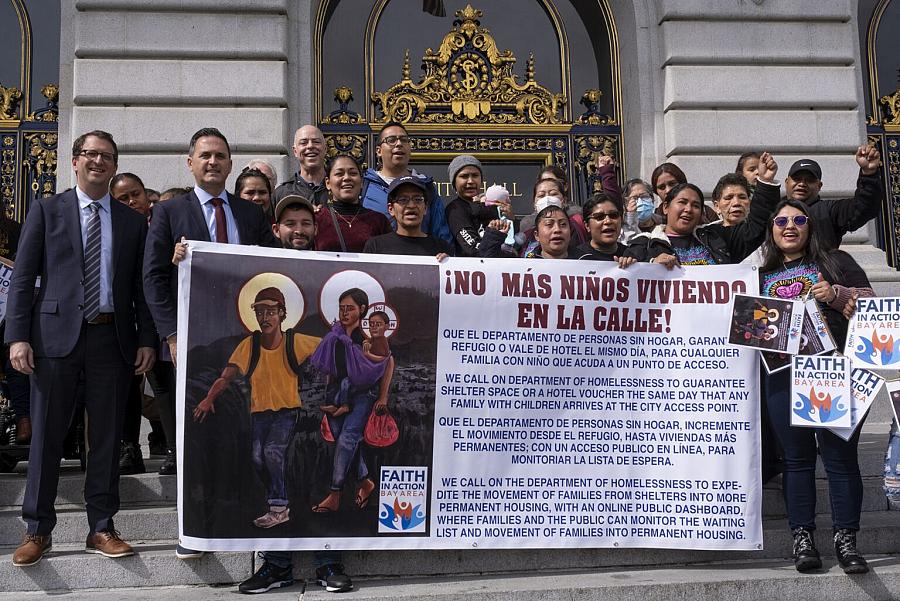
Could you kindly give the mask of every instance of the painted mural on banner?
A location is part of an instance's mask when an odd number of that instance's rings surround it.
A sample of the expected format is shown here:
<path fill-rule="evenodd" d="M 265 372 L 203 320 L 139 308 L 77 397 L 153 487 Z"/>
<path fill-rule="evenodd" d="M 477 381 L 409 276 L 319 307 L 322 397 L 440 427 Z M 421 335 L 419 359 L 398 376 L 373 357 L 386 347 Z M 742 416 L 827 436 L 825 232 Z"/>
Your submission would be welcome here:
<path fill-rule="evenodd" d="M 200 550 L 623 547 L 758 549 L 762 546 L 756 352 L 727 344 L 733 294 L 757 294 L 755 270 L 745 266 L 692 267 L 670 271 L 646 263 L 622 270 L 610 262 L 445 259 L 297 252 L 191 242 L 189 257 L 180 267 L 179 342 L 179 519 L 182 544 Z"/>
<path fill-rule="evenodd" d="M 854 367 L 876 370 L 893 370 L 900 369 L 900 298 L 859 298 L 857 302 L 857 309 L 850 321 L 844 354 L 852 359 Z"/>

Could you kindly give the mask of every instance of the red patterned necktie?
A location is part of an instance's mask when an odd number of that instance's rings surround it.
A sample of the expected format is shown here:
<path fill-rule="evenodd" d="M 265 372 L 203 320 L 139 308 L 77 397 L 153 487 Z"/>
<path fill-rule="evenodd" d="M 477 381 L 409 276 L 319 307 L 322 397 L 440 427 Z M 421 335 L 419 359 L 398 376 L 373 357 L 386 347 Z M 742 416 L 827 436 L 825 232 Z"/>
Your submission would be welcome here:
<path fill-rule="evenodd" d="M 213 198 L 211 201 L 214 207 L 214 214 L 216 234 L 216 242 L 223 243 L 228 243 L 227 222 L 225 212 L 223 206 L 223 200 L 220 198 Z"/>

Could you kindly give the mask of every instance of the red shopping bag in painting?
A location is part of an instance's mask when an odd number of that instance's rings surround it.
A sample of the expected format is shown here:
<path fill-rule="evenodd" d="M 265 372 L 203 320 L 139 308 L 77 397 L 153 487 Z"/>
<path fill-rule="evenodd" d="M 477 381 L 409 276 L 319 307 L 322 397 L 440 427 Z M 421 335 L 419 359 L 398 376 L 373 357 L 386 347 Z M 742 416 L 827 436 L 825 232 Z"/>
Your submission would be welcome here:
<path fill-rule="evenodd" d="M 390 412 L 385 409 L 381 414 L 376 411 L 372 412 L 368 420 L 364 433 L 364 439 L 367 444 L 374 447 L 387 447 L 397 442 L 399 435 L 399 429 L 395 421 Z"/>
<path fill-rule="evenodd" d="M 322 437 L 324 441 L 329 442 L 334 442 L 334 437 L 331 431 L 330 426 L 328 422 L 327 415 L 323 415 L 322 420 L 320 426 L 320 432 Z"/>

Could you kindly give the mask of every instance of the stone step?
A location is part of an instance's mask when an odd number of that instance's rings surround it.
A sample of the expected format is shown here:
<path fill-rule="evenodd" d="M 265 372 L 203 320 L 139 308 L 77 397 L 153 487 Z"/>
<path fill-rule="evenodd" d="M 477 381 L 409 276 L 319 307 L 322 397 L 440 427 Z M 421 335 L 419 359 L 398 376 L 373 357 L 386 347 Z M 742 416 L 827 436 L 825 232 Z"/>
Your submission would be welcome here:
<path fill-rule="evenodd" d="M 764 525 L 765 550 L 731 552 L 653 549 L 541 549 L 409 551 L 349 551 L 344 553 L 344 564 L 354 577 L 408 577 L 489 574 L 499 575 L 514 572 L 544 572 L 550 570 L 589 570 L 641 566 L 675 566 L 727 560 L 739 561 L 780 560 L 790 555 L 790 537 L 785 520 L 767 520 Z M 121 587 L 172 586 L 191 584 L 216 584 L 237 582 L 251 574 L 252 553 L 213 553 L 192 561 L 178 560 L 174 555 L 174 541 L 144 541 L 128 538 L 138 552 L 134 557 L 112 560 L 83 552 L 83 543 L 58 543 L 51 554 L 37 565 L 26 568 L 15 568 L 11 562 L 12 548 L 0 549 L 0 591 L 52 590 Z M 900 512 L 871 512 L 863 515 L 859 541 L 860 551 L 867 555 L 900 553 Z M 826 557 L 832 556 L 828 516 L 823 516 L 816 536 L 818 547 Z M 308 575 L 314 572 L 311 552 L 295 553 L 295 573 Z"/>
<path fill-rule="evenodd" d="M 572 571 L 545 573 L 519 572 L 502 577 L 420 578 L 399 580 L 354 578 L 356 589 L 352 594 L 354 601 L 374 601 L 410 599 L 432 601 L 519 601 L 526 600 L 553 601 L 619 601 L 623 599 L 702 601 L 725 599 L 732 601 L 798 600 L 835 601 L 886 601 L 896 599 L 900 586 L 900 557 L 887 555 L 870 558 L 871 573 L 859 576 L 849 576 L 830 562 L 819 573 L 801 574 L 783 561 L 758 560 L 737 562 L 727 561 L 689 567 L 588 571 Z M 88 593 L 91 601 L 155 601 L 163 597 L 167 601 L 223 600 L 234 599 L 235 588 L 183 586 L 159 588 L 120 588 Z M 293 586 L 271 591 L 264 598 L 275 601 L 333 599 L 334 595 L 311 583 L 298 582 Z M 0 601 L 27 601 L 45 596 L 44 592 L 26 593 L 0 593 Z"/>
<path fill-rule="evenodd" d="M 148 464 L 148 473 L 120 477 L 120 499 L 123 506 L 135 504 L 174 504 L 177 500 L 177 482 L 175 476 L 159 476 L 156 470 L 151 471 Z M 83 490 L 84 474 L 76 465 L 65 465 L 61 471 L 58 489 L 57 504 L 81 504 L 83 500 Z M 26 481 L 25 471 L 28 464 L 20 463 L 13 474 L 0 474 L 0 506 L 20 506 L 23 500 Z"/>
<path fill-rule="evenodd" d="M 173 503 L 164 505 L 138 506 L 124 506 L 115 517 L 116 528 L 127 538 L 149 541 L 166 541 L 174 538 L 178 530 L 176 509 Z M 54 530 L 54 541 L 61 543 L 78 543 L 84 540 L 87 533 L 86 515 L 82 504 L 57 505 L 57 524 Z M 24 524 L 20 518 L 21 508 L 17 506 L 0 507 L 0 541 L 13 541 L 0 543 L 0 547 L 16 543 L 24 533 Z M 862 512 L 879 512 L 887 510 L 887 502 L 882 488 L 883 480 L 880 476 L 863 478 L 864 492 Z M 773 480 L 763 488 L 763 518 L 784 518 L 786 514 L 779 478 Z M 817 506 L 821 512 L 828 512 L 830 507 L 826 480 L 818 480 L 817 485 Z"/>

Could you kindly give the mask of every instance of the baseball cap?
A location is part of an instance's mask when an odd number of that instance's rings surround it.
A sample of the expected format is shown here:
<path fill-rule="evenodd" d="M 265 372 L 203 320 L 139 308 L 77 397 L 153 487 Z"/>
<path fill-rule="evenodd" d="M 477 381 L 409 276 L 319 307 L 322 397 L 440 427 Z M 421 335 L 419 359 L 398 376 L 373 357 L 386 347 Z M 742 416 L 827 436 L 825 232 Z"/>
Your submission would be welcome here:
<path fill-rule="evenodd" d="M 255 300 L 251 307 L 255 309 L 258 305 L 275 306 L 285 306 L 285 298 L 282 292 L 277 287 L 268 287 L 259 291 L 256 296 Z"/>
<path fill-rule="evenodd" d="M 808 171 L 814 175 L 817 180 L 821 180 L 822 173 L 820 165 L 815 161 L 811 159 L 800 159 L 792 164 L 788 172 L 788 176 L 792 176 L 799 171 Z"/>
<path fill-rule="evenodd" d="M 315 216 L 315 210 L 313 204 L 307 199 L 302 196 L 295 194 L 289 194 L 277 202 L 275 209 L 275 219 L 277 223 L 285 209 L 293 205 L 301 205 L 305 207 Z"/>
<path fill-rule="evenodd" d="M 412 185 L 418 188 L 427 195 L 427 188 L 422 178 L 414 175 L 406 175 L 394 179 L 391 183 L 388 189 L 388 199 L 393 198 L 395 192 L 401 185 Z"/>

